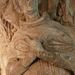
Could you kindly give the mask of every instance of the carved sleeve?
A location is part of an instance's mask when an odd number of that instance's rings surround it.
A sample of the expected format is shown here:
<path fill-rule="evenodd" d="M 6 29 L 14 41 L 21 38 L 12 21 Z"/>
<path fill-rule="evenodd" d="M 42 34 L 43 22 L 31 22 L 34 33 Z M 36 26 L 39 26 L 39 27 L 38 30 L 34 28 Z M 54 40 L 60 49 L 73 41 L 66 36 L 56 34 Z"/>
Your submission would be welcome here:
<path fill-rule="evenodd" d="M 34 39 L 31 45 L 32 47 L 33 52 L 38 56 L 36 57 L 38 57 L 44 60 L 48 61 L 52 64 L 56 66 L 70 70 L 74 70 L 73 71 L 75 70 L 75 66 L 73 66 L 75 63 L 72 61 L 75 61 L 74 55 L 75 56 L 74 54 L 75 52 L 74 44 L 72 38 L 65 32 L 57 29 L 53 29 L 54 28 L 50 29 L 50 32 L 47 34 L 49 34 L 46 39 L 45 41 L 40 43 L 40 41 L 35 41 L 34 43 Z M 53 30 L 55 31 L 53 32 L 52 30 Z"/>
<path fill-rule="evenodd" d="M 74 57 L 75 57 L 74 53 L 75 55 L 75 46 L 73 41 L 69 34 L 67 34 L 67 32 L 57 29 L 53 29 L 56 31 L 51 33 L 50 34 L 47 38 L 43 44 L 44 49 L 51 53 L 51 52 L 55 54 L 49 54 L 48 52 L 48 56 L 51 56 L 49 55 L 53 56 L 53 63 L 55 61 L 54 65 L 64 68 L 68 69 L 72 69 L 75 73 L 75 65 L 74 67 L 75 61 L 74 63 L 75 59 Z"/>
<path fill-rule="evenodd" d="M 55 28 L 51 28 L 53 29 L 50 29 L 50 33 L 49 34 L 45 40 L 43 44 L 43 47 L 47 50 L 53 52 L 57 52 L 61 53 L 64 52 L 62 53 L 73 51 L 74 49 L 73 50 L 74 46 L 74 43 L 72 39 L 68 33 L 59 29 Z"/>

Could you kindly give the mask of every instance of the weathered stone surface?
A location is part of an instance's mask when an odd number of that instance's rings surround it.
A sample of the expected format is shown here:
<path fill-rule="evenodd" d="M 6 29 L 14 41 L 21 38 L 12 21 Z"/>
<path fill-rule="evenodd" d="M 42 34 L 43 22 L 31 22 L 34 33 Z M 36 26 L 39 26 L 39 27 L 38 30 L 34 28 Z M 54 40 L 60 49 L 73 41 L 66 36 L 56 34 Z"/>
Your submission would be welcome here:
<path fill-rule="evenodd" d="M 63 26 L 59 23 L 65 24 L 66 21 L 66 23 L 70 21 L 71 21 L 70 23 L 72 26 L 74 7 L 72 6 L 71 8 L 70 0 L 48 0 L 0 0 L 0 67 L 1 75 L 71 75 L 71 70 L 73 74 L 74 72 L 75 74 L 75 40 L 74 27 L 73 30 L 69 29 L 64 26 Z M 60 23 L 53 21 L 54 20 L 49 20 L 51 16 L 51 19 L 54 19 L 60 22 Z M 38 8 L 38 3 L 39 5 L 39 11 Z M 73 32 L 73 34 L 72 35 L 72 30 Z M 73 10 L 71 9 L 72 7 L 73 9 Z M 39 13 L 40 10 L 40 15 Z M 49 16 L 48 14 L 49 12 Z M 46 11 L 48 12 L 45 12 Z"/>

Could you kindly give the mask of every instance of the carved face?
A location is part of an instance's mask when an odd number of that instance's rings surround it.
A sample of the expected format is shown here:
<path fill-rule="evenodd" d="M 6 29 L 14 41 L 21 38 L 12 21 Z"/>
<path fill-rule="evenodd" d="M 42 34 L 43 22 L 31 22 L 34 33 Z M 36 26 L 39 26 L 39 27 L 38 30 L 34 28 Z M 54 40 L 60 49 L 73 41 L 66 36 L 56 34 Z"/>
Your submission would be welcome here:
<path fill-rule="evenodd" d="M 32 14 L 34 12 L 38 10 L 38 0 L 18 0 L 19 6 L 20 6 L 20 10 L 25 14 Z"/>

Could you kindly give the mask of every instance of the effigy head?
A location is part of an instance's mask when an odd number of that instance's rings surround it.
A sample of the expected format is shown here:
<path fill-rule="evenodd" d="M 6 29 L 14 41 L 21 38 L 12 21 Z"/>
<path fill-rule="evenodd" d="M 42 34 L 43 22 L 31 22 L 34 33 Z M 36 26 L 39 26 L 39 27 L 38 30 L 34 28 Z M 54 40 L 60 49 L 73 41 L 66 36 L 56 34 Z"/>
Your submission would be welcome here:
<path fill-rule="evenodd" d="M 17 12 L 27 14 L 31 14 L 37 11 L 38 11 L 38 3 L 40 3 L 40 1 L 36 0 L 13 0 L 14 6 Z"/>

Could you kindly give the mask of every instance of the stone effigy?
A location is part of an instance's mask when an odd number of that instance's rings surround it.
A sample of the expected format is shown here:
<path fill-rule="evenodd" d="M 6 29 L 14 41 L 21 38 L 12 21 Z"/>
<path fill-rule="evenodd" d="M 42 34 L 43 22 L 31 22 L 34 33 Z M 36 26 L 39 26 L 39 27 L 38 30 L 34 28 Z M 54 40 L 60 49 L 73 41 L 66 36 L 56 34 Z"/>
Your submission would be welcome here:
<path fill-rule="evenodd" d="M 32 74 L 28 73 L 29 70 L 31 66 L 33 66 L 36 62 L 37 64 L 37 58 L 42 61 L 49 62 L 49 64 L 53 66 L 53 68 L 58 67 L 56 68 L 64 69 L 62 70 L 67 72 L 66 73 L 62 75 L 71 75 L 68 71 L 64 70 L 66 69 L 74 72 L 75 74 L 75 60 L 74 56 L 75 52 L 75 45 L 72 38 L 71 37 L 65 30 L 62 26 L 62 25 L 50 19 L 49 15 L 48 15 L 45 11 L 41 17 L 38 10 L 38 0 L 12 0 L 14 1 L 9 0 L 9 3 L 7 2 L 8 5 L 6 8 L 5 13 L 1 13 L 0 20 L 0 59 L 1 75 L 34 75 L 32 72 Z M 22 20 L 17 20 L 19 19 L 11 9 L 12 6 L 16 12 L 17 13 L 22 14 L 26 17 Z M 9 8 L 12 13 L 10 16 L 8 13 L 8 6 L 10 7 L 10 8 Z M 34 74 L 36 75 L 43 75 L 43 74 L 36 73 L 38 74 Z M 11 16 L 13 13 L 13 19 Z M 32 71 L 33 69 L 35 67 L 32 67 Z M 48 75 L 50 75 L 50 73 L 47 74 Z M 56 72 L 55 75 L 57 75 Z M 7 14 L 9 15 L 6 15 Z"/>

